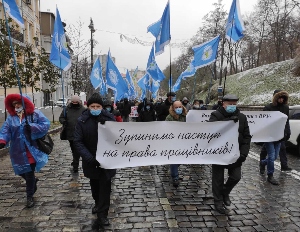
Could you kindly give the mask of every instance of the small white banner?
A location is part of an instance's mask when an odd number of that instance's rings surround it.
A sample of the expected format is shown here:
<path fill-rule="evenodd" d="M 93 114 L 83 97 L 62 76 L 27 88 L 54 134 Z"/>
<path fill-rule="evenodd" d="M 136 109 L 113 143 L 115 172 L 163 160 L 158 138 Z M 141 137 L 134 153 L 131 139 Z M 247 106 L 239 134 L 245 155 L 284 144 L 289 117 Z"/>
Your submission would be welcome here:
<path fill-rule="evenodd" d="M 247 116 L 248 124 L 250 129 L 250 133 L 252 136 L 251 142 L 269 142 L 281 140 L 284 136 L 284 130 L 287 118 L 286 115 L 278 111 L 243 111 L 241 112 Z M 187 115 L 187 122 L 204 122 L 208 121 L 213 110 L 190 110 Z"/>
<path fill-rule="evenodd" d="M 139 115 L 137 111 L 138 107 L 139 106 L 131 106 L 131 114 L 130 112 L 129 117 L 138 117 Z"/>
<path fill-rule="evenodd" d="M 225 122 L 199 123 L 165 122 L 121 123 L 107 122 L 103 125 L 99 124 L 98 129 L 98 140 L 97 153 L 96 157 L 103 168 L 109 169 L 129 167 L 171 164 L 219 164 L 224 165 L 234 163 L 239 156 L 238 133 L 238 124 L 231 121 Z"/>

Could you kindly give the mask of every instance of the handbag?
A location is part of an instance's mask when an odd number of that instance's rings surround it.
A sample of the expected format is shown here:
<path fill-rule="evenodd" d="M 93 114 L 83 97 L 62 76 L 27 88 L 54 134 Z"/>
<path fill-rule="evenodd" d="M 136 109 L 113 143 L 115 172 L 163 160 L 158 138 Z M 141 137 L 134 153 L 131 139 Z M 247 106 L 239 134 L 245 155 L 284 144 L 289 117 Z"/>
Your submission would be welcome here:
<path fill-rule="evenodd" d="M 61 132 L 60 133 L 60 139 L 63 140 L 67 140 L 67 128 L 66 130 L 67 127 L 63 125 L 62 128 Z"/>
<path fill-rule="evenodd" d="M 54 145 L 53 141 L 50 135 L 47 133 L 46 135 L 42 137 L 35 140 L 37 145 L 38 150 L 39 150 L 49 155 L 52 152 Z M 31 121 L 34 122 L 33 118 L 33 114 L 31 114 Z"/>
<path fill-rule="evenodd" d="M 42 137 L 35 140 L 37 144 L 39 150 L 49 155 L 52 152 L 54 144 L 52 139 L 50 135 L 47 133 L 46 135 Z"/>

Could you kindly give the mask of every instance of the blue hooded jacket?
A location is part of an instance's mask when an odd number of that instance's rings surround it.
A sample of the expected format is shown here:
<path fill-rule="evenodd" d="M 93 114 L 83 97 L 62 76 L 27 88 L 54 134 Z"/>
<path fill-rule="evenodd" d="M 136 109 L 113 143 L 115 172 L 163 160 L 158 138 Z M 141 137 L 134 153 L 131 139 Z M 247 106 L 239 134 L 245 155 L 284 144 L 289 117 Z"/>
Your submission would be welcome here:
<path fill-rule="evenodd" d="M 21 94 L 11 94 L 6 97 L 5 102 L 5 106 L 9 114 L 0 131 L 0 143 L 8 144 L 10 141 L 10 156 L 13 168 L 16 175 L 18 175 L 32 171 L 29 160 L 26 153 L 26 148 L 35 160 L 36 164 L 36 171 L 40 171 L 40 170 L 48 161 L 48 155 L 38 150 L 35 140 L 42 137 L 47 134 L 50 126 L 50 121 L 46 118 L 42 112 L 34 108 L 34 104 L 26 97 L 23 97 L 25 106 L 25 110 L 28 122 L 31 128 L 31 132 L 30 134 L 24 129 L 25 123 L 25 117 L 19 118 L 12 103 L 15 101 L 21 102 Z"/>

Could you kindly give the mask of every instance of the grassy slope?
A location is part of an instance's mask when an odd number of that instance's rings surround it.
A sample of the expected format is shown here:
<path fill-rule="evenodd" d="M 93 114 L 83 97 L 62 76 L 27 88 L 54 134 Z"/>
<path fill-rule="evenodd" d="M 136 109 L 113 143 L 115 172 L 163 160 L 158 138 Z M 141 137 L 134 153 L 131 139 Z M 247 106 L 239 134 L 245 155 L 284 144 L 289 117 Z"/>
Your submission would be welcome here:
<path fill-rule="evenodd" d="M 250 105 L 263 105 L 270 102 L 272 98 L 273 92 L 276 89 L 281 89 L 286 91 L 290 94 L 289 104 L 292 105 L 300 104 L 300 77 L 292 77 L 291 70 L 293 66 L 293 60 L 288 60 L 286 61 L 280 62 L 262 66 L 233 75 L 227 77 L 226 86 L 226 93 L 233 93 L 238 95 L 240 99 L 239 104 Z M 204 99 L 207 95 L 207 92 L 203 92 L 196 96 L 200 99 Z M 213 85 L 213 89 L 217 89 L 217 84 Z"/>

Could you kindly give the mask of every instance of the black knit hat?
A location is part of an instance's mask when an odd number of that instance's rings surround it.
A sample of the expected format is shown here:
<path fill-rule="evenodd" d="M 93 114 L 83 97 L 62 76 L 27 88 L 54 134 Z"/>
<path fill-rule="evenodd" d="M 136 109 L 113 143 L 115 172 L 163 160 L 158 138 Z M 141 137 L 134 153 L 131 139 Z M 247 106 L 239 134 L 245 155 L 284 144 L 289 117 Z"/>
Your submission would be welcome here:
<path fill-rule="evenodd" d="M 167 97 L 172 96 L 176 96 L 176 93 L 174 92 L 168 92 L 167 95 Z"/>
<path fill-rule="evenodd" d="M 101 104 L 99 105 L 103 106 L 103 101 L 100 95 L 101 94 L 95 93 L 88 99 L 87 104 L 87 106 L 92 105 L 90 104 L 96 103 Z"/>

